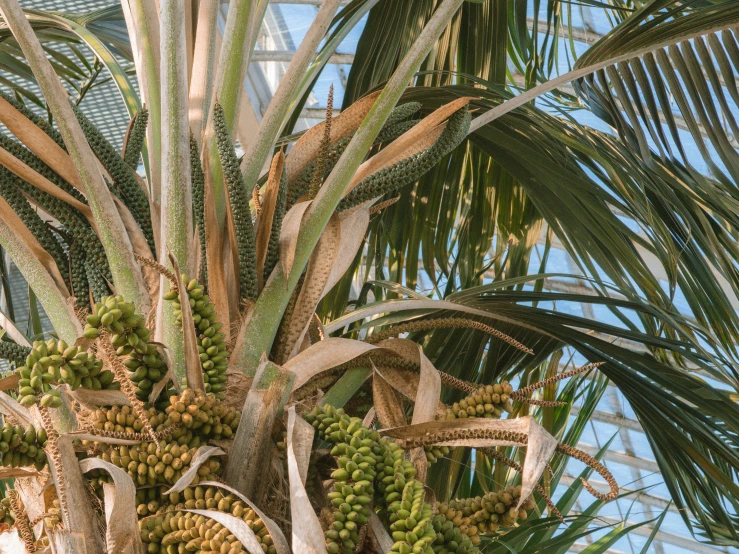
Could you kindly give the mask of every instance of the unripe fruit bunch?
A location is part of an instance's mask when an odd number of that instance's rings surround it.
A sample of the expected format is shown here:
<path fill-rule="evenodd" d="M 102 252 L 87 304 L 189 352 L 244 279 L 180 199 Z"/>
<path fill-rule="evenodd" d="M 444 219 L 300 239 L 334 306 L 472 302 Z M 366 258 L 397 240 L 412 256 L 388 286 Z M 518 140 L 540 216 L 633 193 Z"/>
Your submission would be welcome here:
<path fill-rule="evenodd" d="M 506 380 L 498 384 L 481 386 L 477 391 L 448 408 L 446 414 L 446 419 L 466 418 L 471 417 L 500 418 L 503 413 L 512 411 L 511 395 L 513 392 L 513 388 Z"/>
<path fill-rule="evenodd" d="M 174 440 L 168 442 L 164 441 L 160 442 L 161 449 L 153 442 L 143 442 L 137 445 L 129 446 L 122 445 L 109 448 L 102 453 L 100 457 L 127 471 L 138 486 L 152 486 L 160 484 L 172 485 L 190 468 L 190 464 L 198 448 L 180 444 Z M 210 458 L 200 466 L 192 483 L 196 485 L 199 481 L 213 479 L 222 466 L 216 458 Z"/>
<path fill-rule="evenodd" d="M 196 279 L 188 280 L 188 276 L 183 274 L 182 279 L 185 284 L 197 336 L 197 343 L 206 391 L 215 393 L 219 399 L 222 399 L 226 388 L 226 373 L 228 365 L 229 354 L 226 349 L 226 335 L 220 332 L 222 324 L 216 320 L 215 305 L 205 293 L 204 288 Z M 164 299 L 173 303 L 175 317 L 181 326 L 182 320 L 181 305 L 179 301 L 179 295 L 177 289 L 172 289 L 164 295 Z"/>
<path fill-rule="evenodd" d="M 143 518 L 139 522 L 141 537 L 149 554 L 165 554 L 187 552 L 234 554 L 246 552 L 246 550 L 231 532 L 212 519 L 184 511 L 194 509 L 213 510 L 229 514 L 244 521 L 254 532 L 265 554 L 276 554 L 275 547 L 266 527 L 262 521 L 252 509 L 236 496 L 214 487 L 195 486 L 186 488 L 182 491 L 161 496 L 161 506 L 158 506 L 151 516 Z M 147 505 L 143 509 L 139 503 L 141 511 L 145 509 L 150 512 L 154 505 Z"/>
<path fill-rule="evenodd" d="M 534 505 L 533 500 L 529 498 L 524 501 L 520 508 L 516 508 L 521 495 L 521 487 L 508 486 L 503 489 L 489 493 L 480 497 L 453 500 L 448 503 L 442 503 L 437 506 L 437 512 L 447 520 L 452 522 L 468 535 L 475 544 L 479 543 L 479 535 L 495 534 L 500 530 L 513 528 L 516 523 L 527 519 L 527 511 L 533 509 Z"/>
<path fill-rule="evenodd" d="M 113 374 L 108 370 L 103 371 L 103 363 L 92 354 L 87 353 L 78 346 L 68 346 L 65 341 L 52 338 L 46 341 L 35 341 L 25 361 L 25 365 L 16 369 L 16 373 L 20 378 L 18 389 L 19 402 L 26 407 L 38 404 L 44 407 L 60 407 L 61 401 L 60 391 L 52 387 L 52 383 L 67 384 L 74 390 L 80 387 L 93 390 L 110 389 L 117 389 L 119 385 L 113 381 Z"/>
<path fill-rule="evenodd" d="M 118 356 L 130 356 L 123 363 L 131 373 L 129 377 L 136 386 L 135 393 L 137 398 L 142 401 L 147 401 L 154 386 L 167 374 L 163 357 L 155 345 L 150 342 L 150 331 L 145 325 L 145 318 L 136 312 L 133 304 L 125 301 L 122 296 L 109 296 L 104 298 L 94 306 L 92 315 L 88 316 L 84 336 L 89 339 L 97 339 L 103 330 L 110 334 L 111 341 Z"/>
<path fill-rule="evenodd" d="M 228 439 L 234 436 L 240 417 L 240 412 L 220 402 L 216 394 L 207 394 L 202 391 L 196 391 L 192 389 L 185 389 L 179 396 L 174 395 L 170 397 L 170 406 L 166 408 L 167 422 L 172 425 L 180 425 L 182 429 L 191 430 L 195 436 L 208 440 L 215 440 Z"/>
<path fill-rule="evenodd" d="M 14 468 L 19 467 L 34 466 L 39 470 L 43 469 L 47 462 L 46 454 L 44 450 L 47 440 L 45 429 L 41 428 L 37 431 L 32 425 L 25 429 L 18 425 L 14 426 L 6 421 L 3 425 L 0 432 L 0 465 Z"/>

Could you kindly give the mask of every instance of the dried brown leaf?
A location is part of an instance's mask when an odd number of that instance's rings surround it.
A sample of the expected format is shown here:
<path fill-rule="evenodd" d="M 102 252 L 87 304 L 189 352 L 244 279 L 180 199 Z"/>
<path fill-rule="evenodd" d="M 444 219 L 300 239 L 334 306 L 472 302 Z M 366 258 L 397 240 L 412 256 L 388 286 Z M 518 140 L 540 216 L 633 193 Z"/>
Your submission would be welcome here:
<path fill-rule="evenodd" d="M 279 242 L 279 258 L 283 273 L 286 277 L 289 276 L 294 260 L 298 237 L 302 225 L 302 221 L 305 213 L 311 204 L 310 201 L 296 203 L 286 214 L 283 220 Z"/>
<path fill-rule="evenodd" d="M 325 371 L 373 351 L 379 354 L 387 354 L 388 350 L 359 341 L 349 339 L 329 337 L 313 345 L 284 364 L 283 368 L 296 374 L 293 391 L 302 386 L 315 376 Z"/>
<path fill-rule="evenodd" d="M 398 427 L 407 425 L 407 419 L 399 398 L 394 389 L 384 378 L 373 362 L 373 402 L 375 411 L 381 427 L 386 428 Z"/>
<path fill-rule="evenodd" d="M 263 552 L 261 545 L 254 532 L 245 521 L 230 514 L 213 510 L 190 509 L 185 511 L 203 516 L 214 520 L 222 525 L 231 532 L 250 554 L 262 554 Z"/>
<path fill-rule="evenodd" d="M 210 176 L 208 152 L 204 156 L 203 171 L 205 179 L 205 197 L 204 201 L 206 241 L 207 245 L 206 252 L 208 271 L 208 287 L 209 295 L 215 303 L 219 321 L 223 324 L 223 329 L 229 329 L 231 324 L 229 308 L 228 289 L 224 268 L 223 249 L 223 235 L 219 225 L 214 202 L 214 194 Z"/>
<path fill-rule="evenodd" d="M 16 374 L 12 374 L 8 376 L 0 379 L 0 391 L 10 390 L 15 388 L 20 380 L 20 376 Z"/>
<path fill-rule="evenodd" d="M 133 541 L 140 544 L 139 550 L 143 551 L 136 513 L 136 488 L 132 479 L 126 472 L 111 463 L 99 458 L 92 457 L 79 462 L 81 470 L 85 473 L 94 469 L 104 470 L 113 478 L 113 484 L 104 484 L 104 501 L 106 521 L 106 544 L 108 554 L 115 554 L 124 551 Z"/>
<path fill-rule="evenodd" d="M 29 426 L 34 425 L 34 421 L 30 411 L 4 392 L 0 392 L 0 413 L 10 416 L 18 420 L 25 430 Z"/>
<path fill-rule="evenodd" d="M 70 157 L 58 144 L 41 129 L 17 110 L 14 106 L 4 99 L 0 97 L 0 121 L 30 150 L 52 169 L 73 186 L 84 193 L 79 177 Z"/>
<path fill-rule="evenodd" d="M 314 511 L 304 487 L 314 430 L 312 426 L 297 416 L 293 406 L 289 411 L 287 431 L 287 456 L 290 491 L 290 500 L 292 531 L 292 547 L 295 552 L 303 552 L 313 554 L 326 554 L 325 538 L 320 522 Z"/>
<path fill-rule="evenodd" d="M 293 357 L 298 353 L 301 341 L 318 304 L 324 293 L 338 250 L 340 238 L 340 226 L 338 218 L 334 213 L 329 221 L 311 255 L 306 271 L 306 275 L 290 320 L 285 343 L 287 352 Z"/>
<path fill-rule="evenodd" d="M 5 467 L 0 467 L 0 480 L 14 479 L 19 478 L 25 478 L 38 477 L 42 474 L 33 469 Z"/>
<path fill-rule="evenodd" d="M 264 268 L 268 251 L 269 242 L 272 230 L 275 210 L 282 176 L 284 167 L 284 155 L 281 150 L 273 159 L 270 170 L 268 180 L 263 189 L 264 195 L 261 211 L 259 213 L 256 232 L 257 272 L 259 290 L 263 289 Z"/>
<path fill-rule="evenodd" d="M 129 401 L 123 392 L 119 390 L 103 390 L 95 391 L 87 389 L 79 388 L 73 391 L 66 387 L 65 391 L 71 398 L 83 405 L 88 407 L 111 406 L 119 406 L 130 405 Z"/>

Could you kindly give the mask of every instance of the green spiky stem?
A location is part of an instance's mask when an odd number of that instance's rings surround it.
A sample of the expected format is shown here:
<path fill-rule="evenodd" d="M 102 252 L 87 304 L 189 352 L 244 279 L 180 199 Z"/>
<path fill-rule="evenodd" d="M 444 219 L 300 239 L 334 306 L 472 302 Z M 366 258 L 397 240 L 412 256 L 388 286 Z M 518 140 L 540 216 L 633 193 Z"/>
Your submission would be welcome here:
<path fill-rule="evenodd" d="M 146 108 L 142 108 L 137 114 L 126 147 L 123 157 L 126 164 L 135 171 L 138 167 L 146 134 L 149 116 L 149 112 Z"/>
<path fill-rule="evenodd" d="M 254 308 L 251 319 L 242 327 L 232 359 L 237 367 L 250 374 L 255 374 L 262 353 L 269 351 L 279 326 L 284 309 L 324 229 L 339 203 L 348 184 L 362 162 L 398 101 L 438 37 L 462 4 L 462 0 L 444 0 L 432 17 L 400 64 L 360 126 L 346 150 L 305 215 L 299 237 L 292 269 L 289 275 L 284 274 L 280 265 L 276 267 L 269 282 L 265 286 Z"/>
<path fill-rule="evenodd" d="M 134 218 L 143 232 L 152 251 L 156 251 L 148 199 L 134 178 L 133 171 L 119 155 L 105 137 L 86 117 L 76 106 L 74 111 L 87 140 L 91 147 L 113 179 L 115 187 L 113 191 L 125 204 L 130 210 Z"/>
<path fill-rule="evenodd" d="M 249 204 L 234 148 L 229 135 L 224 111 L 220 104 L 216 104 L 213 111 L 213 119 L 218 145 L 219 155 L 229 193 L 230 208 L 234 223 L 237 241 L 240 278 L 239 282 L 240 300 L 256 300 L 258 294 L 256 270 L 256 254 L 254 229 Z"/>
<path fill-rule="evenodd" d="M 198 145 L 192 133 L 190 139 L 190 156 L 192 189 L 193 211 L 193 217 L 197 230 L 200 242 L 200 254 L 201 256 L 199 280 L 207 287 L 208 272 L 207 263 L 207 248 L 205 226 L 204 179 L 204 175 L 201 164 Z"/>
<path fill-rule="evenodd" d="M 287 172 L 283 171 L 279 186 L 273 217 L 272 224 L 264 268 L 263 278 L 265 283 L 279 260 L 279 240 L 282 227 L 282 223 L 286 212 L 287 192 Z"/>

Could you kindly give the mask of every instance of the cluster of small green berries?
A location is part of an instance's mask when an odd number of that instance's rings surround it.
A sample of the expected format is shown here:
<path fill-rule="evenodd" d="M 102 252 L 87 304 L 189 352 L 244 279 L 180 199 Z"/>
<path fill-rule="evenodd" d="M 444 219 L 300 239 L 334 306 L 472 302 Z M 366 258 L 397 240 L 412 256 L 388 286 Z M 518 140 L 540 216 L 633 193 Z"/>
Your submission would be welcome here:
<path fill-rule="evenodd" d="M 233 146 L 222 106 L 216 102 L 212 114 L 219 156 L 229 195 L 229 205 L 236 234 L 240 277 L 239 284 L 240 300 L 256 300 L 258 293 L 256 267 L 257 267 L 255 233 L 245 185 L 241 174 L 240 165 Z"/>
<path fill-rule="evenodd" d="M 447 408 L 446 419 L 450 419 L 474 417 L 494 418 L 497 419 L 505 412 L 511 413 L 512 409 L 511 395 L 513 392 L 513 388 L 506 380 L 499 384 L 482 386 L 474 393 L 465 398 L 459 402 L 455 402 L 451 407 Z"/>
<path fill-rule="evenodd" d="M 425 446 L 425 453 L 428 463 L 434 463 L 439 459 L 444 457 L 448 455 L 450 451 L 449 447 L 445 446 Z"/>
<path fill-rule="evenodd" d="M 144 317 L 136 312 L 133 304 L 125 301 L 122 296 L 108 296 L 95 304 L 92 314 L 87 317 L 87 324 L 84 331 L 84 337 L 95 340 L 103 329 L 111 335 L 111 340 L 118 356 L 130 356 L 123 363 L 130 372 L 130 379 L 136 386 L 136 397 L 143 402 L 147 400 L 153 388 L 166 374 L 167 370 L 162 356 L 154 344 L 150 343 L 150 331 L 145 325 Z"/>
<path fill-rule="evenodd" d="M 52 338 L 46 341 L 35 341 L 24 365 L 15 370 L 20 378 L 18 386 L 19 402 L 26 407 L 38 404 L 45 407 L 60 407 L 62 402 L 60 391 L 51 384 L 67 384 L 74 390 L 80 387 L 93 390 L 100 390 L 104 388 L 117 388 L 118 384 L 113 382 L 114 375 L 109 371 L 102 371 L 103 363 L 93 355 L 84 351 L 78 346 L 68 346 L 65 341 Z"/>
<path fill-rule="evenodd" d="M 5 497 L 0 500 L 0 524 L 4 524 L 10 527 L 14 526 L 15 520 L 11 507 L 10 498 Z"/>
<path fill-rule="evenodd" d="M 479 535 L 493 534 L 502 529 L 510 529 L 519 521 L 525 521 L 527 517 L 527 511 L 533 509 L 534 505 L 533 500 L 529 498 L 524 501 L 520 508 L 515 508 L 521 496 L 521 486 L 514 487 L 508 486 L 501 490 L 490 492 L 480 497 L 453 500 L 448 503 L 442 503 L 437 506 L 437 513 L 456 525 L 471 538 L 474 544 L 479 544 Z"/>
<path fill-rule="evenodd" d="M 407 481 L 401 493 L 401 498 L 389 504 L 388 509 L 391 535 L 394 541 L 392 552 L 397 552 L 401 554 L 433 554 L 432 546 L 436 539 L 436 533 L 431 523 L 432 515 L 431 507 L 423 501 L 425 493 L 423 484 L 419 480 L 412 479 Z"/>
<path fill-rule="evenodd" d="M 332 491 L 327 494 L 333 508 L 333 519 L 330 529 L 326 531 L 326 542 L 328 554 L 353 554 L 359 540 L 359 528 L 368 522 L 374 489 L 373 484 L 377 476 L 376 465 L 382 457 L 382 449 L 378 433 L 363 426 L 360 418 L 352 418 L 345 414 L 343 409 L 335 409 L 329 405 L 315 408 L 305 419 L 317 428 L 319 436 L 334 444 L 330 454 L 336 459 L 338 467 L 330 476 L 335 481 Z"/>
<path fill-rule="evenodd" d="M 118 433 L 125 434 L 142 433 L 144 430 L 144 422 L 138 418 L 130 406 L 121 406 L 101 407 L 91 412 L 88 418 L 92 429 L 109 433 Z M 165 414 L 158 411 L 154 408 L 149 408 L 145 413 L 152 428 L 156 432 L 162 432 L 171 425 Z"/>
<path fill-rule="evenodd" d="M 5 467 L 24 467 L 34 465 L 39 471 L 45 467 L 47 460 L 44 448 L 46 446 L 47 436 L 43 428 L 37 430 L 31 425 L 25 430 L 20 426 L 14 426 L 5 421 L 0 432 L 0 464 Z"/>
<path fill-rule="evenodd" d="M 479 550 L 468 536 L 458 527 L 451 521 L 449 521 L 441 515 L 435 515 L 432 519 L 432 525 L 436 535 L 436 539 L 433 546 L 433 550 L 435 554 L 477 554 Z M 478 541 L 480 537 L 476 537 Z"/>
<path fill-rule="evenodd" d="M 189 469 L 192 459 L 196 452 L 197 448 L 179 444 L 175 439 L 169 442 L 161 441 L 159 448 L 154 442 L 143 442 L 139 445 L 129 446 L 122 445 L 107 449 L 101 454 L 101 458 L 127 471 L 138 486 L 152 486 L 160 484 L 172 485 Z M 201 480 L 208 480 L 214 478 L 221 468 L 220 462 L 215 458 L 210 458 L 200 466 L 192 484 L 196 484 Z"/>
<path fill-rule="evenodd" d="M 210 518 L 187 512 L 183 510 L 197 509 L 214 510 L 229 514 L 242 520 L 253 530 L 264 554 L 276 554 L 276 549 L 266 527 L 263 522 L 252 509 L 236 496 L 214 487 L 193 486 L 187 488 L 180 492 L 161 497 L 161 503 L 143 498 L 139 505 L 140 513 L 145 511 L 153 514 L 140 520 L 139 525 L 142 540 L 146 546 L 148 554 L 178 554 L 188 552 L 197 552 L 203 554 L 237 554 L 247 551 L 231 532 Z M 144 500 L 148 502 L 142 507 Z"/>
<path fill-rule="evenodd" d="M 135 118 L 131 132 L 127 141 L 125 151 L 123 155 L 123 159 L 128 166 L 135 171 L 138 167 L 145 138 L 148 120 L 148 111 L 144 106 L 135 114 Z"/>
<path fill-rule="evenodd" d="M 75 107 L 75 114 L 89 144 L 114 181 L 114 186 L 110 187 L 112 192 L 122 200 L 128 208 L 141 229 L 152 251 L 156 251 L 152 226 L 149 203 L 146 195 L 135 179 L 133 170 L 121 157 L 104 136 L 86 117 L 81 111 Z"/>
<path fill-rule="evenodd" d="M 205 293 L 204 288 L 196 279 L 188 280 L 188 276 L 183 274 L 183 283 L 185 283 L 197 335 L 197 344 L 201 362 L 206 392 L 213 392 L 221 400 L 226 389 L 226 374 L 228 366 L 229 354 L 226 348 L 226 336 L 221 331 L 222 323 L 218 322 L 215 310 L 215 305 Z M 178 293 L 176 289 L 172 289 L 164 295 L 164 299 L 173 302 L 174 314 L 178 322 L 182 325 L 182 316 Z"/>

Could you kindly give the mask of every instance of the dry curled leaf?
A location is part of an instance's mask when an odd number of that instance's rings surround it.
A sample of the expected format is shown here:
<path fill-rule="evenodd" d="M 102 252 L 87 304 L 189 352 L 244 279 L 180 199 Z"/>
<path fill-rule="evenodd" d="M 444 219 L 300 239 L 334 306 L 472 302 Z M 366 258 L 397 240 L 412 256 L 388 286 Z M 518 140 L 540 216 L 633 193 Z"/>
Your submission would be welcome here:
<path fill-rule="evenodd" d="M 295 552 L 303 552 L 313 554 L 326 554 L 325 539 L 320 522 L 312 506 L 304 487 L 304 481 L 307 470 L 314 430 L 312 426 L 297 416 L 293 406 L 289 411 L 287 431 L 287 456 L 290 491 L 290 500 L 292 531 L 292 547 Z"/>
<path fill-rule="evenodd" d="M 139 550 L 143 551 L 136 513 L 136 487 L 130 476 L 124 471 L 111 463 L 101 459 L 92 457 L 79 462 L 80 468 L 85 473 L 94 469 L 101 469 L 108 473 L 113 479 L 113 484 L 104 484 L 104 501 L 106 521 L 106 544 L 108 554 L 115 554 L 123 551 L 133 542 L 137 542 L 140 546 Z"/>
<path fill-rule="evenodd" d="M 388 350 L 364 342 L 348 339 L 329 337 L 324 340 L 320 341 L 301 352 L 283 365 L 284 369 L 288 370 L 296 374 L 293 391 L 302 386 L 313 377 L 327 370 L 375 350 L 378 354 L 387 354 Z"/>

